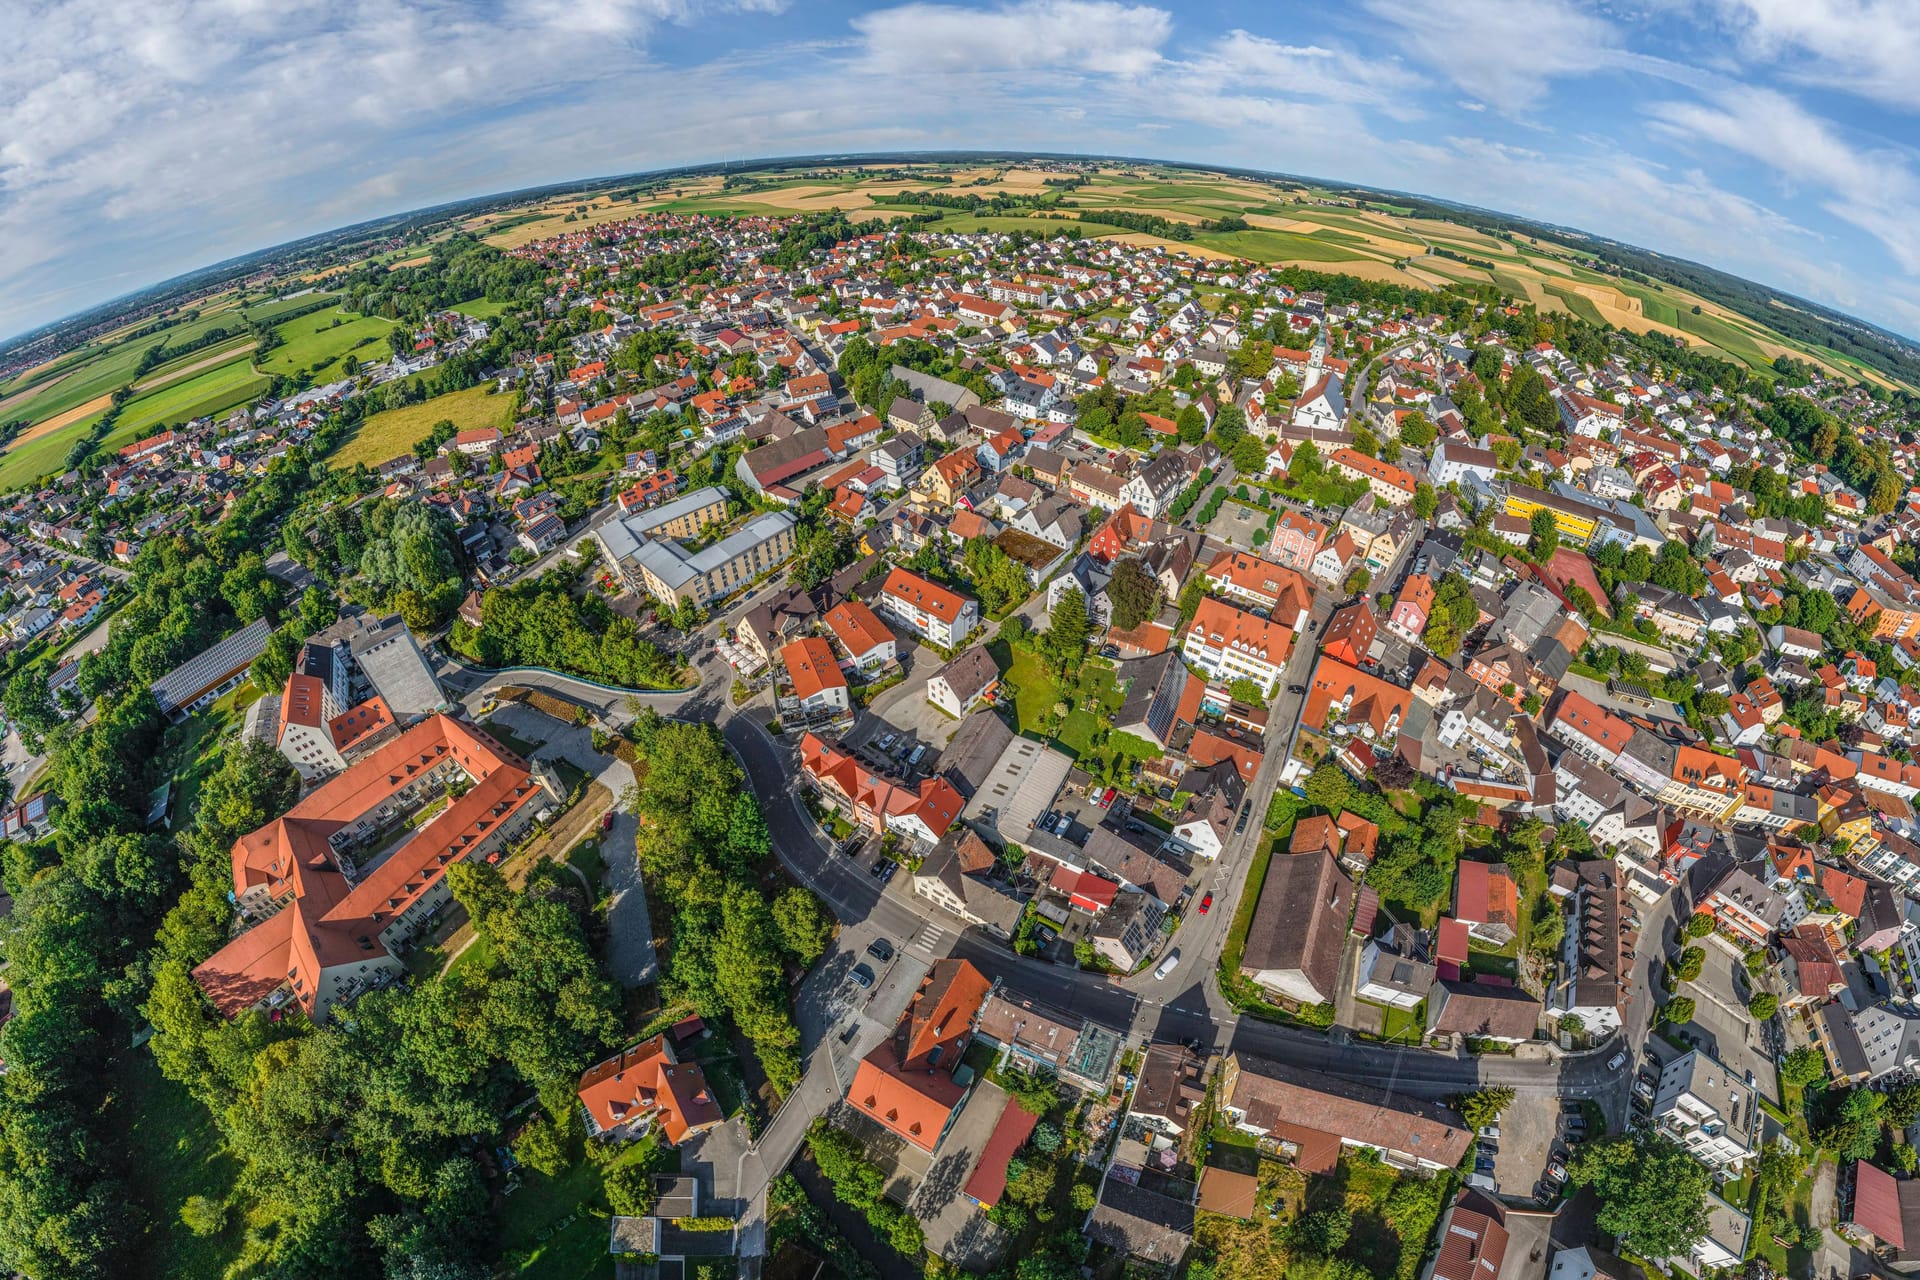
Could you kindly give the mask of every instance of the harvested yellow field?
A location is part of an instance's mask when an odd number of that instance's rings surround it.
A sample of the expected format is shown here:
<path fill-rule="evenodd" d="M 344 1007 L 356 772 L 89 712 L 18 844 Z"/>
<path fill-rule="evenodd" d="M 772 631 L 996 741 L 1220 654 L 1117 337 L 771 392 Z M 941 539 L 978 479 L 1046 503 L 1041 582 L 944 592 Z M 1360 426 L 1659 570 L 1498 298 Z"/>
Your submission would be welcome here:
<path fill-rule="evenodd" d="M 14 438 L 8 447 L 13 450 L 20 445 L 39 438 L 107 409 L 112 403 L 111 394 L 103 394 L 32 426 Z"/>

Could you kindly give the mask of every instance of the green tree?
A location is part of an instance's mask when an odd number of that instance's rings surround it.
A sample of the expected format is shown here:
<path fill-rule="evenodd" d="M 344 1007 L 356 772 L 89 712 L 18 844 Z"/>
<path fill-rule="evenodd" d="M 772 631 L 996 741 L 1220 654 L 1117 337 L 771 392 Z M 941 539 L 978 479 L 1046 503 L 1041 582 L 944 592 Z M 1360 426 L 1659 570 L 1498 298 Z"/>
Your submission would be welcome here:
<path fill-rule="evenodd" d="M 556 1177 L 569 1163 L 564 1135 L 552 1120 L 544 1116 L 538 1116 L 528 1122 L 512 1143 L 513 1154 L 522 1164 L 548 1177 Z"/>
<path fill-rule="evenodd" d="M 1529 552 L 1536 562 L 1545 562 L 1552 559 L 1559 547 L 1559 534 L 1554 515 L 1551 511 L 1543 508 L 1533 512 L 1530 518 Z"/>
<path fill-rule="evenodd" d="M 1078 588 L 1069 587 L 1050 613 L 1049 625 L 1040 642 L 1041 652 L 1057 676 L 1079 668 L 1092 629 L 1085 598 Z"/>
<path fill-rule="evenodd" d="M 1127 557 L 1116 561 L 1106 594 L 1112 606 L 1111 625 L 1115 630 L 1130 631 L 1156 615 L 1160 609 L 1161 593 L 1159 583 L 1135 558 Z"/>
<path fill-rule="evenodd" d="M 1336 764 L 1324 761 L 1309 774 L 1303 789 L 1309 802 L 1331 813 L 1337 814 L 1343 812 L 1352 799 L 1352 779 Z"/>
<path fill-rule="evenodd" d="M 1825 1059 L 1818 1047 L 1811 1045 L 1803 1045 L 1789 1051 L 1781 1062 L 1780 1077 L 1783 1084 L 1803 1089 L 1825 1078 L 1827 1074 Z"/>
<path fill-rule="evenodd" d="M 1681 996 L 1671 999 L 1660 1009 L 1660 1015 L 1665 1021 L 1677 1025 L 1689 1022 L 1693 1019 L 1696 1007 L 1693 998 Z"/>
<path fill-rule="evenodd" d="M 1757 1021 L 1764 1021 L 1773 1017 L 1779 1008 L 1779 997 L 1770 992 L 1762 992 L 1754 995 L 1748 1002 L 1748 1013 Z"/>
<path fill-rule="evenodd" d="M 793 886 L 782 892 L 772 905 L 773 917 L 786 951 L 803 968 L 810 967 L 824 952 L 832 937 L 834 922 L 811 891 L 799 886 Z"/>
<path fill-rule="evenodd" d="M 1684 934 L 1687 938 L 1694 939 L 1702 938 L 1711 933 L 1714 927 L 1714 919 L 1710 912 L 1699 912 L 1689 917 L 1683 929 Z"/>
<path fill-rule="evenodd" d="M 203 1195 L 188 1196 L 181 1206 L 180 1215 L 182 1222 L 194 1236 L 207 1237 L 218 1235 L 225 1229 L 228 1219 L 228 1209 L 225 1203 Z"/>
<path fill-rule="evenodd" d="M 1181 441 L 1189 445 L 1196 444 L 1205 438 L 1206 430 L 1206 422 L 1204 416 L 1196 405 L 1188 404 L 1179 413 L 1176 423 Z"/>
<path fill-rule="evenodd" d="M 1489 1086 L 1460 1096 L 1455 1101 L 1455 1106 L 1469 1127 L 1477 1130 L 1495 1123 L 1504 1110 L 1513 1103 L 1517 1095 L 1515 1088 L 1504 1086 Z"/>
<path fill-rule="evenodd" d="M 1570 1182 L 1592 1187 L 1601 1205 L 1596 1221 L 1637 1254 L 1648 1258 L 1685 1256 L 1707 1233 L 1706 1195 L 1709 1187 L 1708 1171 L 1672 1139 L 1648 1130 L 1582 1145 L 1567 1166 Z"/>
<path fill-rule="evenodd" d="M 1705 957 L 1702 948 L 1689 946 L 1683 949 L 1679 956 L 1675 966 L 1676 975 L 1683 981 L 1696 981 L 1703 970 Z"/>

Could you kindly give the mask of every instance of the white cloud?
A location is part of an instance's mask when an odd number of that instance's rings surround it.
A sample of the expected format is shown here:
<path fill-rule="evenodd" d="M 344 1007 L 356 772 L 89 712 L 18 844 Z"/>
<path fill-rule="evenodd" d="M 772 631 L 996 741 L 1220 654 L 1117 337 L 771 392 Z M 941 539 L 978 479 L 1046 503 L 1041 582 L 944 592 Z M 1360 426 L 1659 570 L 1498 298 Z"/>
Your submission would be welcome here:
<path fill-rule="evenodd" d="M 1744 53 L 1774 63 L 1784 77 L 1825 90 L 1859 95 L 1903 111 L 1920 111 L 1920 17 L 1910 0 L 1716 0 L 1720 16 L 1739 36 Z"/>
<path fill-rule="evenodd" d="M 907 76 L 946 72 L 975 74 L 1055 68 L 1075 68 L 1094 73 L 1135 76 L 1154 67 L 1172 30 L 1172 16 L 1164 9 L 1104 0 L 1024 0 L 985 11 L 944 4 L 914 3 L 862 15 L 851 23 L 863 39 L 869 62 L 880 69 Z"/>
<path fill-rule="evenodd" d="M 1826 212 L 1863 230 L 1879 241 L 1907 275 L 1920 275 L 1920 224 L 1913 219 L 1913 209 L 1920 204 L 1920 173 L 1911 154 L 1890 147 L 1856 148 L 1833 124 L 1812 114 L 1791 98 L 1773 90 L 1744 88 L 1718 93 L 1709 102 L 1671 101 L 1652 104 L 1647 109 L 1657 132 L 1682 145 L 1707 144 L 1742 155 L 1767 167 L 1784 190 L 1811 193 Z"/>
<path fill-rule="evenodd" d="M 1588 74 L 1618 63 L 1619 35 L 1611 24 L 1565 0 L 1437 0 L 1411 5 L 1399 0 L 1363 0 L 1366 11 L 1388 28 L 1386 35 L 1409 57 L 1453 81 L 1460 89 L 1508 114 L 1519 114 L 1539 104 L 1554 79 Z"/>

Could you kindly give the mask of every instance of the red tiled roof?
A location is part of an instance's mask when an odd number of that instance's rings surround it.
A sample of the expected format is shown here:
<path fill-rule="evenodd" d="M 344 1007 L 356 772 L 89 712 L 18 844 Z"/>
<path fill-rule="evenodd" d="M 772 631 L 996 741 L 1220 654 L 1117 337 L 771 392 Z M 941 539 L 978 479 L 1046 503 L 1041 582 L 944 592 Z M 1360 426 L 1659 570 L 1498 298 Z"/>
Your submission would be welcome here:
<path fill-rule="evenodd" d="M 780 657 L 787 670 L 796 697 L 805 700 L 827 690 L 847 687 L 847 682 L 830 647 L 823 638 L 805 635 L 780 649 Z"/>

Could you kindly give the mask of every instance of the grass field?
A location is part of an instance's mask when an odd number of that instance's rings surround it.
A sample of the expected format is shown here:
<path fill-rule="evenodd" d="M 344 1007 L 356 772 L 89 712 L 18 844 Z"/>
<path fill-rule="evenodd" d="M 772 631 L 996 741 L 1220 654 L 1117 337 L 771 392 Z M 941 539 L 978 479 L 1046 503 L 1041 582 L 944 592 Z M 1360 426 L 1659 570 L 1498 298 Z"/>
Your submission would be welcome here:
<path fill-rule="evenodd" d="M 387 357 L 386 335 L 394 323 L 383 318 L 362 316 L 336 307 L 296 318 L 276 327 L 284 344 L 269 351 L 258 365 L 267 374 L 293 374 L 304 368 L 310 372 L 315 383 L 328 382 L 341 357 L 351 353 L 363 361 Z"/>
<path fill-rule="evenodd" d="M 385 411 L 366 419 L 328 461 L 336 467 L 350 467 L 358 462 L 372 466 L 411 450 L 412 446 L 427 437 L 436 422 L 446 418 L 462 429 L 491 426 L 504 429 L 511 424 L 515 397 L 510 394 L 493 394 L 491 383 L 464 390 L 398 409 Z"/>
<path fill-rule="evenodd" d="M 164 427 L 178 425 L 199 417 L 217 414 L 264 394 L 270 380 L 253 372 L 248 354 L 242 354 L 227 362 L 128 400 L 108 438 L 109 443 L 126 443 Z"/>
<path fill-rule="evenodd" d="M 457 304 L 450 309 L 476 319 L 493 319 L 505 313 L 508 305 L 481 298 Z"/>
<path fill-rule="evenodd" d="M 180 1209 L 189 1196 L 200 1195 L 225 1203 L 234 1194 L 240 1163 L 227 1153 L 207 1110 L 182 1086 L 164 1078 L 148 1049 L 127 1050 L 112 1069 L 113 1109 L 129 1148 L 132 1198 L 150 1217 L 153 1226 L 143 1246 L 133 1252 L 138 1261 L 135 1274 L 150 1280 L 199 1280 L 223 1275 L 242 1252 L 247 1224 L 244 1213 L 233 1212 L 223 1233 L 205 1238 L 193 1235 L 180 1220 Z"/>

